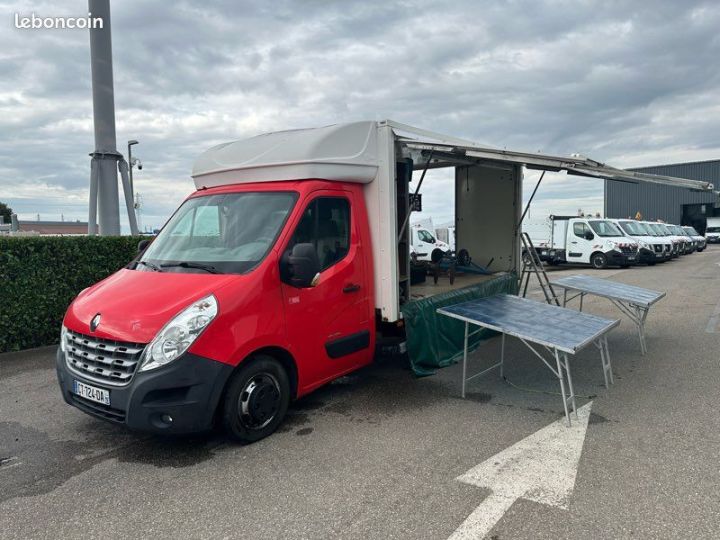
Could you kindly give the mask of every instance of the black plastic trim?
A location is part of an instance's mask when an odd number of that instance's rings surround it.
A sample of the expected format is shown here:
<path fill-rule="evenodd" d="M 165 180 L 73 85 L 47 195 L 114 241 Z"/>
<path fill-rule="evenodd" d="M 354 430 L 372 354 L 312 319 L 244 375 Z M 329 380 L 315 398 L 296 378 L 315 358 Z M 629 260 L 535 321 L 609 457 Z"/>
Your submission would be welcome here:
<path fill-rule="evenodd" d="M 363 331 L 330 341 L 325 344 L 326 351 L 329 357 L 333 359 L 339 358 L 359 351 L 368 348 L 370 344 L 370 333 L 367 329 Z"/>

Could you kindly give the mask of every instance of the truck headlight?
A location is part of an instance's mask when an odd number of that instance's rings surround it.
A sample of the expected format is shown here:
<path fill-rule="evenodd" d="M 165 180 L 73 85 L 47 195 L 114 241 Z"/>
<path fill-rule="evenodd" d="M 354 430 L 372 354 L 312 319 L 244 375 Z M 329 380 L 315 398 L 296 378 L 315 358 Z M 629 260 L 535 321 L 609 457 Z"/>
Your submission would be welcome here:
<path fill-rule="evenodd" d="M 67 346 L 66 344 L 67 328 L 63 325 L 61 325 L 60 346 L 61 351 L 65 354 Z"/>
<path fill-rule="evenodd" d="M 217 301 L 214 295 L 210 295 L 195 302 L 168 322 L 146 348 L 139 371 L 146 371 L 158 368 L 174 360 L 183 354 L 216 316 L 218 310 Z"/>
<path fill-rule="evenodd" d="M 650 249 L 650 245 L 646 242 L 642 241 L 639 241 L 639 247 L 643 249 Z"/>

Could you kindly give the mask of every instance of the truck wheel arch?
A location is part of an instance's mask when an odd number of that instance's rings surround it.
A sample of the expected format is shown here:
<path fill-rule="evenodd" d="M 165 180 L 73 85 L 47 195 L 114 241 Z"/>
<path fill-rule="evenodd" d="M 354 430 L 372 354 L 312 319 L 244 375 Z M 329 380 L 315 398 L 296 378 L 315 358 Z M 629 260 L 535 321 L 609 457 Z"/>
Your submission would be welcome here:
<path fill-rule="evenodd" d="M 249 353 L 237 364 L 233 370 L 233 374 L 242 367 L 245 366 L 248 361 L 252 361 L 252 358 L 259 355 L 269 356 L 280 362 L 285 369 L 287 373 L 290 384 L 291 400 L 293 400 L 297 397 L 298 383 L 298 374 L 296 362 L 291 354 L 284 348 L 277 346 L 265 346 Z M 228 378 L 228 382 L 232 378 L 232 374 Z M 223 393 L 227 390 L 227 384 Z"/>
<path fill-rule="evenodd" d="M 607 255 L 601 251 L 594 251 L 590 256 L 589 260 L 591 265 L 595 268 L 598 268 L 594 265 L 593 261 L 597 254 L 598 255 L 602 255 L 605 259 L 605 265 L 599 268 L 604 268 L 607 266 Z"/>

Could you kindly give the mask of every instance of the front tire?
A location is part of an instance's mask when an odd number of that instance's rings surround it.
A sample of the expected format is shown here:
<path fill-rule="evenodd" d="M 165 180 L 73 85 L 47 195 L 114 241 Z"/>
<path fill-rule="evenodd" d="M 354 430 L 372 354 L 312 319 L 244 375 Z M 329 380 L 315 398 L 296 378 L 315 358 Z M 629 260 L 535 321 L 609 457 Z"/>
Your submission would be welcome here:
<path fill-rule="evenodd" d="M 234 374 L 229 384 L 223 404 L 222 421 L 227 434 L 235 440 L 244 443 L 253 443 L 273 433 L 283 420 L 290 402 L 290 386 L 287 372 L 279 362 L 270 356 L 261 355 L 246 360 L 244 365 Z"/>
<path fill-rule="evenodd" d="M 594 268 L 599 269 L 605 269 L 607 266 L 607 258 L 604 253 L 594 253 L 591 258 L 591 263 Z"/>

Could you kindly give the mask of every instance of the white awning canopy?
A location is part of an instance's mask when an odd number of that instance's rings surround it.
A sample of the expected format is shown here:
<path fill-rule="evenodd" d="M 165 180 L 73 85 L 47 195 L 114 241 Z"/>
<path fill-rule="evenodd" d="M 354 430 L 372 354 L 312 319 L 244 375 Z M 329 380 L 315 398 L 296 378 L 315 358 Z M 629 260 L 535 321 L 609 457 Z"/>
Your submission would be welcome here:
<path fill-rule="evenodd" d="M 318 128 L 294 130 L 269 133 L 244 140 L 218 145 L 204 152 L 194 164 L 192 175 L 198 188 L 235 183 L 289 180 L 313 178 L 364 183 L 372 182 L 376 176 L 382 151 L 378 147 L 378 128 L 390 125 L 396 136 L 396 142 L 405 153 L 413 157 L 416 169 L 428 166 L 432 168 L 474 163 L 522 165 L 530 169 L 553 171 L 565 171 L 569 174 L 636 183 L 647 182 L 704 191 L 713 191 L 713 182 L 687 179 L 623 170 L 577 154 L 569 157 L 504 150 L 386 120 L 381 122 L 367 121 L 332 125 Z M 427 160 L 431 154 L 433 159 L 428 165 Z"/>

